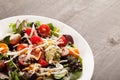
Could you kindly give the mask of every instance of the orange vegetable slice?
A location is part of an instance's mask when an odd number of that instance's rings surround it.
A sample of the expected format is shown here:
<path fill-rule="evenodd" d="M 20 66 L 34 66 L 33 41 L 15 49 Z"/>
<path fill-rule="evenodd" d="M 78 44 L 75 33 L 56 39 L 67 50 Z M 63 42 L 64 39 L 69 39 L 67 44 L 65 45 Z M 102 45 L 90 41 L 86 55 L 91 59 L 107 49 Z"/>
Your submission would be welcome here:
<path fill-rule="evenodd" d="M 2 43 L 0 43 L 0 52 L 4 53 L 3 54 L 7 52 L 9 49 L 7 45 L 8 44 Z"/>
<path fill-rule="evenodd" d="M 69 48 L 69 54 L 75 57 L 75 58 L 79 58 L 77 57 L 80 56 L 80 53 L 78 49 L 76 48 Z"/>

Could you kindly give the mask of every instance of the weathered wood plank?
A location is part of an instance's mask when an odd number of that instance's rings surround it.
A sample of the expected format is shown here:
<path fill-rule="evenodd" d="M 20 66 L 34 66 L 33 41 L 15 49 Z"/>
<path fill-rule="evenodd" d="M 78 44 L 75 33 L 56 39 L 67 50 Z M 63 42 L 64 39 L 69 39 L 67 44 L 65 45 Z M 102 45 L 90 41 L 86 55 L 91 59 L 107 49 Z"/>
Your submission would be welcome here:
<path fill-rule="evenodd" d="M 79 32 L 88 42 L 90 45 L 93 51 L 95 60 L 95 69 L 94 74 L 92 80 L 120 80 L 120 61 L 119 63 L 120 56 L 119 51 L 120 53 L 120 0 L 70 0 L 58 0 L 60 1 L 52 0 L 0 0 L 0 19 L 1 19 L 12 16 L 19 15 L 29 14 L 34 15 L 38 15 L 45 16 L 57 19 L 69 25 Z"/>

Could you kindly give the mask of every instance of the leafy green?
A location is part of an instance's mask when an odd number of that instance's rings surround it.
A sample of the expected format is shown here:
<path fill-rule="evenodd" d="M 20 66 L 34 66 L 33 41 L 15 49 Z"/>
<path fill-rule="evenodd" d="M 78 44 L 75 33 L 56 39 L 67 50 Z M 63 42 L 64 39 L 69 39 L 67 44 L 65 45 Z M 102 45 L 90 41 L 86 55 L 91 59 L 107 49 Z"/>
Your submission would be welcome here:
<path fill-rule="evenodd" d="M 70 72 L 81 71 L 82 71 L 82 58 L 76 58 L 72 56 L 69 56 L 67 57 L 68 61 L 68 65 L 70 69 L 69 70 Z"/>
<path fill-rule="evenodd" d="M 59 37 L 59 34 L 57 32 L 53 31 L 51 31 L 51 35 L 53 35 L 57 37 Z"/>
<path fill-rule="evenodd" d="M 10 42 L 10 36 L 6 36 L 3 40 L 4 43 L 9 44 Z"/>
<path fill-rule="evenodd" d="M 76 80 L 82 75 L 82 71 L 76 71 L 70 74 L 70 80 Z"/>
<path fill-rule="evenodd" d="M 55 31 L 57 28 L 55 26 L 54 27 L 52 23 L 48 23 L 48 25 L 52 31 Z"/>
<path fill-rule="evenodd" d="M 13 61 L 9 61 L 11 62 L 8 62 L 8 65 L 11 71 L 12 70 L 14 69 L 14 70 L 18 69 L 18 68 L 14 62 Z"/>
<path fill-rule="evenodd" d="M 8 57 L 8 56 L 4 54 L 0 54 L 0 60 L 5 59 L 9 58 Z"/>
<path fill-rule="evenodd" d="M 79 78 L 82 74 L 82 66 L 83 68 L 82 63 L 82 59 L 79 55 L 78 59 L 77 59 L 73 57 L 69 57 L 70 62 L 69 66 L 70 64 L 72 72 L 70 74 L 70 78 L 71 76 L 70 80 L 75 80 Z"/>
<path fill-rule="evenodd" d="M 82 63 L 83 65 L 82 60 L 82 59 L 79 55 L 78 59 L 80 62 L 81 66 L 83 66 Z"/>
<path fill-rule="evenodd" d="M 60 79 L 64 77 L 67 73 L 67 70 L 63 69 L 63 70 L 58 73 L 59 74 L 54 74 L 54 78 L 56 79 Z"/>
<path fill-rule="evenodd" d="M 9 72 L 8 71 L 9 79 L 10 80 L 20 80 L 21 78 L 21 77 L 18 72 L 18 68 L 14 62 L 13 61 L 9 61 L 11 62 L 8 62 Z"/>
<path fill-rule="evenodd" d="M 19 24 L 18 28 L 16 28 L 16 33 L 21 33 L 23 29 L 26 22 L 26 20 L 23 20 L 21 24 L 20 22 L 20 26 Z"/>
<path fill-rule="evenodd" d="M 36 21 L 35 23 L 37 28 L 38 27 L 42 24 L 41 23 L 40 21 Z M 32 27 L 32 26 L 34 22 L 28 22 L 27 25 L 27 27 Z"/>
<path fill-rule="evenodd" d="M 13 70 L 15 71 L 10 71 L 8 72 L 9 78 L 9 80 L 20 80 L 20 76 L 21 77 L 17 71 L 18 70 Z"/>
<path fill-rule="evenodd" d="M 53 35 L 57 37 L 59 37 L 59 33 L 58 35 L 59 29 L 51 23 L 48 23 L 49 28 L 50 26 L 51 31 L 51 35 Z"/>
<path fill-rule="evenodd" d="M 8 26 L 11 28 L 12 32 L 16 32 L 16 23 L 12 23 Z"/>
<path fill-rule="evenodd" d="M 27 27 L 32 27 L 31 24 L 32 26 L 32 22 L 28 22 L 27 25 Z"/>
<path fill-rule="evenodd" d="M 38 28 L 41 24 L 41 22 L 40 21 L 36 21 L 35 23 Z"/>
<path fill-rule="evenodd" d="M 9 26 L 11 29 L 13 33 L 21 33 L 23 29 L 26 22 L 26 20 L 23 20 L 18 27 L 17 29 L 16 24 L 17 23 L 11 23 Z"/>
<path fill-rule="evenodd" d="M 73 44 L 67 44 L 73 48 L 75 48 L 75 45 Z"/>

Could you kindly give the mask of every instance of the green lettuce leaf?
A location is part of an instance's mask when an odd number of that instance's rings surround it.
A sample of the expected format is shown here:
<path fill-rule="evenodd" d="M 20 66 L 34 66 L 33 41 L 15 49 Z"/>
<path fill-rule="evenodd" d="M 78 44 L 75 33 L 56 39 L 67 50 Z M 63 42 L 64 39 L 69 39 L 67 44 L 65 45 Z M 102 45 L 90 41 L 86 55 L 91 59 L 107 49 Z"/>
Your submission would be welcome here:
<path fill-rule="evenodd" d="M 48 23 L 49 28 L 50 26 L 51 31 L 51 35 L 53 35 L 57 37 L 59 37 L 58 31 L 59 33 L 60 30 L 55 26 L 51 23 Z"/>
<path fill-rule="evenodd" d="M 23 29 L 26 22 L 26 20 L 23 20 L 18 27 L 17 29 L 16 24 L 17 23 L 11 23 L 9 26 L 11 29 L 13 33 L 21 33 Z"/>
<path fill-rule="evenodd" d="M 82 74 L 82 71 L 76 71 L 70 74 L 70 80 L 75 80 L 79 79 Z"/>
<path fill-rule="evenodd" d="M 18 72 L 18 68 L 14 62 L 13 61 L 9 61 L 11 62 L 8 62 L 9 72 L 8 71 L 9 79 L 10 80 L 22 80 L 22 76 L 20 76 L 20 74 Z"/>
<path fill-rule="evenodd" d="M 38 27 L 42 24 L 41 23 L 40 21 L 36 21 L 35 23 L 37 28 Z M 27 27 L 32 27 L 32 24 L 35 22 L 28 22 L 27 25 Z"/>
<path fill-rule="evenodd" d="M 41 24 L 41 22 L 40 21 L 36 21 L 35 23 L 38 28 Z"/>

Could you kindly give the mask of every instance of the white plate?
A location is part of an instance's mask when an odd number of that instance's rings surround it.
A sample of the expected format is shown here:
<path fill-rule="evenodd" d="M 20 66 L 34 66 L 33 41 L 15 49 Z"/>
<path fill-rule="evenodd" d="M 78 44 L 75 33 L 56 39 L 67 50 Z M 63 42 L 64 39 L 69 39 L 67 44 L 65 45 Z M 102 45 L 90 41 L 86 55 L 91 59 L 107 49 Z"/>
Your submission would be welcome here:
<path fill-rule="evenodd" d="M 63 23 L 56 20 L 45 17 L 39 16 L 26 15 L 24 16 L 17 16 L 4 19 L 0 21 L 0 38 L 2 38 L 4 34 L 7 34 L 5 33 L 9 32 L 9 26 L 7 26 L 11 23 L 13 23 L 17 21 L 18 19 L 21 20 L 27 19 L 29 21 L 35 21 L 39 20 L 43 23 L 52 23 L 56 26 L 60 28 L 61 32 L 64 33 L 72 35 L 76 46 L 79 50 L 81 54 L 81 56 L 83 60 L 83 71 L 82 75 L 79 80 L 90 80 L 92 76 L 94 68 L 94 61 L 92 52 L 88 44 L 82 36 L 72 28 L 69 26 Z"/>

